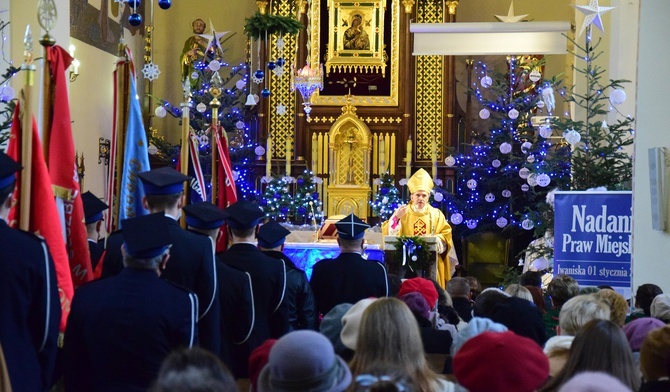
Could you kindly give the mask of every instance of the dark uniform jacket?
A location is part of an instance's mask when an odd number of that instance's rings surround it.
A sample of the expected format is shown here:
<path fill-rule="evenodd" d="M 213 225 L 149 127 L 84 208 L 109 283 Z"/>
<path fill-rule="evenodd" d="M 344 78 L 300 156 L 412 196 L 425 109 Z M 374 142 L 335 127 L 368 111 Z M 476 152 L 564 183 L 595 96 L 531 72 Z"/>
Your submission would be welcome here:
<path fill-rule="evenodd" d="M 237 378 L 245 377 L 247 365 L 241 358 L 245 358 L 248 363 L 248 341 L 252 333 L 254 322 L 254 306 L 252 298 L 252 283 L 250 274 L 227 265 L 219 260 L 217 255 L 217 277 L 219 284 L 219 289 L 221 312 L 221 358 Z"/>
<path fill-rule="evenodd" d="M 51 386 L 56 357 L 58 336 L 61 311 L 54 265 L 45 242 L 29 233 L 9 228 L 5 221 L 0 220 L 0 344 L 4 353 L 11 383 L 14 392 L 31 391 L 48 391 Z"/>
<path fill-rule="evenodd" d="M 242 361 L 242 366 L 248 366 L 248 353 L 269 338 L 279 338 L 288 331 L 288 313 L 283 302 L 286 281 L 284 265 L 275 259 L 260 252 L 255 245 L 246 243 L 231 245 L 228 250 L 217 255 L 228 266 L 250 273 L 252 284 L 255 322 L 251 336 L 241 348 L 244 352 L 237 360 Z"/>
<path fill-rule="evenodd" d="M 198 302 L 196 295 L 184 289 L 159 278 L 155 271 L 125 268 L 118 276 L 95 281 L 80 287 L 74 297 L 64 340 L 65 390 L 70 392 L 85 391 L 146 391 L 157 375 L 162 362 L 171 351 L 180 347 L 190 347 L 197 343 L 197 324 Z"/>
<path fill-rule="evenodd" d="M 172 246 L 170 250 L 170 257 L 161 277 L 171 282 L 194 292 L 198 297 L 200 309 L 199 330 L 199 338 L 201 346 L 218 355 L 221 343 L 219 330 L 220 326 L 220 310 L 213 243 L 208 236 L 192 232 L 182 229 L 174 219 L 165 219 L 170 226 L 170 235 L 172 239 Z M 109 236 L 106 247 L 106 253 L 104 257 L 102 274 L 103 278 L 116 275 L 123 269 L 123 261 L 121 251 L 121 246 L 123 242 L 121 230 Z"/>
<path fill-rule="evenodd" d="M 304 329 L 318 330 L 314 298 L 313 294 L 306 275 L 303 271 L 296 267 L 290 258 L 283 253 L 278 251 L 263 251 L 263 253 L 275 258 L 283 260 L 286 266 L 286 273 L 287 279 L 285 300 L 287 304 L 289 319 L 289 331 Z"/>
<path fill-rule="evenodd" d="M 375 261 L 369 261 L 365 259 L 358 253 L 341 253 L 337 258 L 321 260 L 314 265 L 310 284 L 316 301 L 317 311 L 325 315 L 335 306 L 342 303 L 349 303 L 354 304 L 360 300 L 371 297 L 383 297 L 388 296 L 388 279 L 384 266 Z"/>
<path fill-rule="evenodd" d="M 98 242 L 88 239 L 88 244 L 91 261 L 92 270 L 95 270 L 98 262 L 99 262 L 104 250 L 104 243 Z"/>

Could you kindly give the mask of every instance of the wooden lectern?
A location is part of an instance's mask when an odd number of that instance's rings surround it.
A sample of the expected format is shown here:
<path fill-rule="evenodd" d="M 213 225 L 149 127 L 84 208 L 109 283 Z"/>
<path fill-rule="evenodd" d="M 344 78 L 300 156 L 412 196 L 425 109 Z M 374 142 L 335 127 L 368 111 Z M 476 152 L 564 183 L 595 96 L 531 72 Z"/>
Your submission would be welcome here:
<path fill-rule="evenodd" d="M 438 256 L 436 244 L 438 240 L 436 236 L 422 236 L 421 239 L 423 239 L 429 247 L 430 255 L 431 259 L 434 261 L 427 271 L 411 271 L 406 263 L 405 267 L 401 265 L 395 266 L 390 266 L 387 262 L 386 264 L 388 273 L 397 275 L 401 278 L 410 278 L 415 276 L 429 278 L 436 280 L 437 276 L 437 268 Z M 383 236 L 383 247 L 385 260 L 391 260 L 394 256 L 393 254 L 396 250 L 397 236 Z"/>

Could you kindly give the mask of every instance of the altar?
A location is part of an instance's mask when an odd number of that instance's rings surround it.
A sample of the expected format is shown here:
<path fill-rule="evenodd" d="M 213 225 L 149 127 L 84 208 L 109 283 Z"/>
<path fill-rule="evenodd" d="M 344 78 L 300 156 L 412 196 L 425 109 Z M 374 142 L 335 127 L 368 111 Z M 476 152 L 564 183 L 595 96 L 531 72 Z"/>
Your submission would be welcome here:
<path fill-rule="evenodd" d="M 285 241 L 283 253 L 291 259 L 298 268 L 304 271 L 310 280 L 314 264 L 323 259 L 337 257 L 340 252 L 339 247 L 336 240 L 322 240 L 316 241 L 316 233 L 309 231 L 292 231 Z M 365 240 L 363 257 L 369 260 L 374 260 L 384 263 L 384 251 L 381 242 L 381 233 L 368 232 L 365 236 Z"/>

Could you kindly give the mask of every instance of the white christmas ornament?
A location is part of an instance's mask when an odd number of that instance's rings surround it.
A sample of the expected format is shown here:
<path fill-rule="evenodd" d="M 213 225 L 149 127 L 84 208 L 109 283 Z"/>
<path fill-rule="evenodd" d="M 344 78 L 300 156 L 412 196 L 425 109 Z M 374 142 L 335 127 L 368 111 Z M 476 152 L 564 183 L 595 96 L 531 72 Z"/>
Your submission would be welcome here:
<path fill-rule="evenodd" d="M 492 166 L 495 168 L 497 168 L 501 166 L 501 161 L 497 159 L 496 159 L 492 161 Z"/>
<path fill-rule="evenodd" d="M 522 191 L 527 192 L 530 188 L 528 184 L 523 184 L 521 187 Z"/>
<path fill-rule="evenodd" d="M 540 100 L 536 103 L 537 108 L 541 109 L 545 107 L 545 105 L 544 101 Z"/>
<path fill-rule="evenodd" d="M 574 146 L 577 143 L 581 140 L 581 136 L 578 132 L 573 129 L 569 129 L 563 133 L 563 138 L 570 144 Z"/>
<path fill-rule="evenodd" d="M 156 116 L 156 117 L 161 118 L 165 117 L 167 113 L 166 109 L 162 106 L 157 106 L 154 112 Z"/>
<path fill-rule="evenodd" d="M 147 152 L 151 155 L 155 155 L 158 151 L 158 148 L 154 145 L 152 144 L 147 148 Z"/>
<path fill-rule="evenodd" d="M 607 123 L 606 120 L 603 120 L 601 124 L 601 128 L 605 130 L 608 130 L 609 128 Z"/>
<path fill-rule="evenodd" d="M 490 117 L 490 113 L 488 109 L 484 108 L 479 111 L 479 116 L 480 118 L 485 120 L 489 118 Z"/>
<path fill-rule="evenodd" d="M 0 100 L 7 102 L 11 101 L 15 96 L 15 91 L 11 86 L 7 85 L 4 85 L 0 91 Z"/>
<path fill-rule="evenodd" d="M 470 229 L 475 229 L 477 226 L 477 221 L 475 220 L 468 220 L 466 223 L 467 227 Z"/>
<path fill-rule="evenodd" d="M 488 202 L 492 202 L 495 201 L 495 195 L 492 193 L 487 193 L 485 196 L 485 200 Z"/>
<path fill-rule="evenodd" d="M 434 180 L 434 184 L 437 186 L 441 187 L 443 184 L 442 179 L 437 178 L 435 179 Z"/>
<path fill-rule="evenodd" d="M 505 142 L 501 144 L 499 148 L 501 153 L 506 154 L 510 153 L 512 151 L 512 147 L 510 143 Z"/>
<path fill-rule="evenodd" d="M 244 80 L 243 79 L 239 79 L 235 84 L 236 88 L 239 90 L 241 90 L 245 88 L 246 86 L 246 84 Z"/>
<path fill-rule="evenodd" d="M 450 222 L 456 225 L 462 223 L 463 219 L 462 215 L 459 213 L 454 213 L 450 216 Z"/>
<path fill-rule="evenodd" d="M 553 132 L 553 131 L 549 125 L 543 124 L 539 126 L 539 134 L 544 138 L 548 138 L 552 136 Z"/>
<path fill-rule="evenodd" d="M 407 185 L 407 180 L 406 178 L 402 178 L 398 181 L 398 185 L 403 186 Z"/>
<path fill-rule="evenodd" d="M 535 161 L 535 156 L 533 155 L 528 155 L 527 159 L 526 159 L 528 163 L 534 163 Z"/>
<path fill-rule="evenodd" d="M 522 221 L 522 228 L 526 230 L 530 230 L 533 229 L 534 225 L 533 221 L 529 219 L 526 219 Z"/>
<path fill-rule="evenodd" d="M 212 71 L 215 72 L 219 70 L 221 67 L 221 63 L 217 60 L 213 60 L 208 64 L 208 68 Z"/>
<path fill-rule="evenodd" d="M 521 144 L 521 149 L 524 154 L 527 154 L 529 149 L 533 148 L 532 147 L 532 144 L 529 142 L 527 141 Z"/>
<path fill-rule="evenodd" d="M 258 156 L 262 156 L 264 155 L 266 151 L 264 147 L 260 146 L 257 146 L 254 150 L 255 154 Z"/>
<path fill-rule="evenodd" d="M 537 184 L 537 174 L 533 173 L 531 173 L 526 179 L 529 186 L 536 186 Z"/>
<path fill-rule="evenodd" d="M 456 161 L 454 157 L 452 156 L 447 156 L 449 157 L 445 158 L 445 161 L 444 161 L 446 165 L 451 167 L 452 166 L 454 165 Z"/>
<path fill-rule="evenodd" d="M 242 121 L 237 121 L 236 124 L 236 128 L 241 130 L 242 129 L 245 127 L 245 123 Z"/>
<path fill-rule="evenodd" d="M 388 204 L 389 200 L 388 197 L 383 197 L 382 202 L 381 200 L 382 204 Z"/>
<path fill-rule="evenodd" d="M 201 113 L 204 113 L 206 111 L 207 107 L 207 105 L 201 102 L 196 106 L 196 110 Z"/>
<path fill-rule="evenodd" d="M 544 173 L 537 175 L 537 184 L 542 187 L 546 187 L 547 186 L 551 183 L 551 179 L 550 176 Z"/>
<path fill-rule="evenodd" d="M 501 217 L 496 220 L 497 227 L 503 228 L 508 224 L 508 220 L 506 218 L 502 217 Z"/>
<path fill-rule="evenodd" d="M 502 191 L 503 198 L 504 197 L 509 198 L 511 195 L 511 191 L 506 189 Z"/>
<path fill-rule="evenodd" d="M 477 186 L 477 181 L 473 179 L 471 179 L 467 181 L 467 184 L 466 184 L 469 189 L 475 189 Z"/>
<path fill-rule="evenodd" d="M 488 76 L 485 76 L 481 78 L 480 82 L 481 86 L 485 88 L 489 88 L 492 84 L 492 78 Z"/>
<path fill-rule="evenodd" d="M 192 80 L 198 79 L 199 75 L 198 72 L 194 71 L 190 76 Z"/>
<path fill-rule="evenodd" d="M 434 199 L 436 202 L 440 202 L 442 201 L 444 197 L 442 193 L 438 192 L 434 194 Z"/>
<path fill-rule="evenodd" d="M 534 68 L 529 75 L 529 79 L 534 83 L 540 80 L 541 76 L 541 74 L 537 68 Z"/>
<path fill-rule="evenodd" d="M 514 109 L 512 109 L 508 111 L 508 117 L 513 120 L 517 119 L 519 115 L 519 114 L 518 110 Z"/>
<path fill-rule="evenodd" d="M 555 100 L 553 87 L 548 83 L 545 83 L 543 88 L 542 89 L 542 100 L 543 100 L 548 112 L 552 112 L 555 107 Z"/>
<path fill-rule="evenodd" d="M 150 81 L 157 79 L 161 71 L 159 69 L 157 65 L 151 62 L 146 64 L 145 64 L 142 70 L 142 72 L 144 76 L 144 78 Z"/>
<path fill-rule="evenodd" d="M 618 105 L 624 103 L 626 99 L 626 94 L 624 90 L 620 89 L 614 89 L 610 94 L 610 100 L 613 104 Z"/>
<path fill-rule="evenodd" d="M 524 179 L 527 179 L 530 173 L 530 171 L 529 169 L 524 167 L 519 170 L 519 176 Z"/>

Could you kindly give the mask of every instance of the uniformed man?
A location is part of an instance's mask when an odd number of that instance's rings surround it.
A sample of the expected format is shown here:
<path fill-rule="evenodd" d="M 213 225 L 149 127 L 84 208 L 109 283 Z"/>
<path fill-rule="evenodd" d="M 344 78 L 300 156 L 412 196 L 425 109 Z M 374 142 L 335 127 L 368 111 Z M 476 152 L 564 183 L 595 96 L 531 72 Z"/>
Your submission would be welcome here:
<path fill-rule="evenodd" d="M 306 275 L 304 271 L 296 267 L 292 260 L 283 253 L 285 239 L 291 232 L 275 221 L 271 220 L 261 226 L 257 234 L 258 246 L 263 253 L 275 258 L 283 260 L 286 266 L 286 289 L 285 300 L 287 304 L 289 319 L 289 331 L 304 329 L 318 330 L 317 325 L 317 321 L 313 294 Z"/>
<path fill-rule="evenodd" d="M 122 221 L 123 229 L 123 243 L 122 248 L 124 268 L 117 276 L 92 282 L 80 287 L 74 297 L 64 340 L 65 374 L 65 391 L 146 391 L 157 375 L 162 362 L 172 350 L 182 347 L 192 347 L 197 341 L 198 298 L 195 294 L 163 279 L 159 278 L 171 261 L 170 254 L 171 239 L 169 226 L 164 221 L 169 219 L 160 212 Z"/>
<path fill-rule="evenodd" d="M 84 209 L 85 221 L 87 232 L 89 250 L 91 257 L 92 268 L 94 271 L 103 254 L 104 248 L 104 243 L 101 242 L 100 233 L 103 217 L 103 212 L 108 209 L 108 205 L 100 200 L 99 198 L 89 191 L 82 194 L 82 200 Z"/>
<path fill-rule="evenodd" d="M 61 316 L 61 311 L 54 265 L 46 244 L 41 238 L 27 232 L 11 229 L 6 220 L 12 205 L 12 194 L 15 188 L 15 174 L 23 167 L 0 151 L 0 344 L 3 350 L 13 391 L 47 391 L 51 388 L 56 359 L 59 323 Z"/>
<path fill-rule="evenodd" d="M 248 272 L 242 271 L 227 265 L 217 258 L 216 265 L 221 314 L 221 358 L 237 378 L 241 378 L 247 366 L 241 361 L 233 361 L 233 358 L 240 358 L 239 351 L 245 351 L 243 347 L 251 335 L 254 323 L 254 306 L 252 298 L 252 288 L 251 277 Z M 224 222 L 224 210 L 208 202 L 202 202 L 185 206 L 183 209 L 186 216 L 186 221 L 188 229 L 208 236 L 216 243 L 221 234 L 220 229 Z"/>
<path fill-rule="evenodd" d="M 172 240 L 170 262 L 161 277 L 192 291 L 198 295 L 200 306 L 199 333 L 200 345 L 218 355 L 220 347 L 220 313 L 217 293 L 218 289 L 213 247 L 211 239 L 182 229 L 178 222 L 183 204 L 183 185 L 188 177 L 169 167 L 165 167 L 138 174 L 144 190 L 143 206 L 151 213 L 163 212 L 168 219 L 163 222 L 169 229 Z M 117 275 L 123 267 L 121 250 L 122 234 L 118 232 L 109 236 L 103 263 L 102 277 Z"/>
<path fill-rule="evenodd" d="M 325 315 L 335 306 L 342 303 L 350 303 L 354 304 L 360 300 L 371 297 L 383 297 L 388 296 L 388 280 L 385 266 L 375 261 L 370 261 L 363 258 L 364 233 L 369 226 L 355 215 L 351 214 L 335 223 L 337 231 L 337 241 L 341 251 L 340 255 L 336 258 L 322 260 L 314 265 L 310 284 L 315 297 L 317 310 L 321 314 Z"/>
<path fill-rule="evenodd" d="M 224 210 L 228 233 L 232 243 L 228 250 L 218 255 L 223 262 L 227 265 L 249 273 L 252 280 L 255 315 L 255 321 L 252 335 L 244 346 L 245 351 L 233 361 L 242 361 L 243 366 L 247 365 L 250 352 L 269 338 L 278 338 L 288 331 L 288 315 L 284 301 L 286 278 L 284 263 L 261 253 L 256 246 L 256 230 L 260 220 L 264 215 L 258 206 L 246 200 L 242 200 L 233 204 Z"/>

